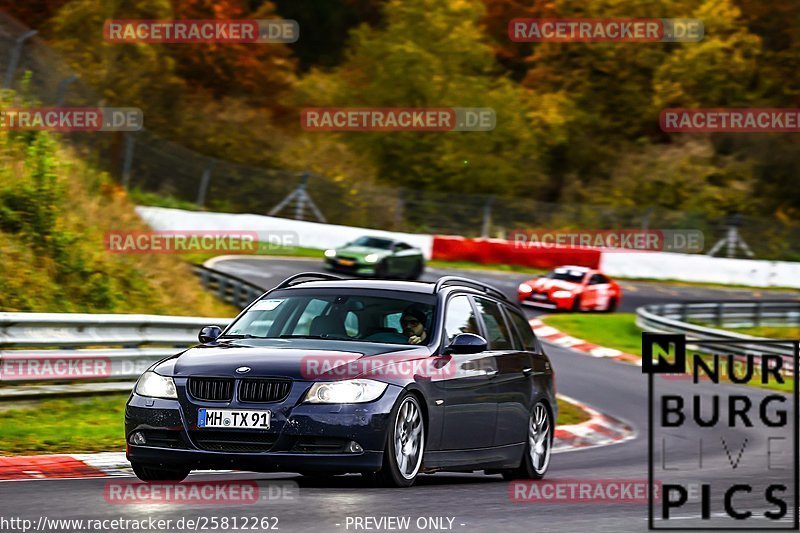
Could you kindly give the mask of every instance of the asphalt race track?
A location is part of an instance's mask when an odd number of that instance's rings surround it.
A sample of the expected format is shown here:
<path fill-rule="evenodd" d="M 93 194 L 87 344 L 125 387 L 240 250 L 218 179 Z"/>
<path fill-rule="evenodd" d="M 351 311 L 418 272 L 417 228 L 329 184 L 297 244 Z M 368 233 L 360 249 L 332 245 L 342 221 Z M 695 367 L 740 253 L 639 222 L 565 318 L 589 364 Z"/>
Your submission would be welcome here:
<path fill-rule="evenodd" d="M 509 484 L 500 477 L 480 474 L 438 474 L 422 476 L 417 486 L 403 490 L 364 487 L 359 476 L 343 476 L 321 480 L 282 474 L 227 473 L 212 475 L 194 475 L 188 479 L 229 479 L 288 480 L 298 483 L 297 497 L 290 501 L 267 502 L 250 505 L 111 505 L 103 498 L 107 479 L 45 480 L 0 483 L 0 504 L 5 514 L 37 521 L 42 514 L 49 518 L 136 519 L 152 518 L 172 519 L 206 517 L 279 517 L 279 531 L 363 531 L 384 529 L 353 526 L 355 517 L 411 516 L 411 527 L 406 531 L 417 531 L 417 517 L 444 517 L 453 519 L 450 530 L 467 532 L 508 531 L 618 532 L 647 530 L 647 505 L 639 503 L 515 503 L 510 500 Z M 647 481 L 647 380 L 639 367 L 591 357 L 550 345 L 547 349 L 556 370 L 558 392 L 583 401 L 608 414 L 627 420 L 637 431 L 637 439 L 608 447 L 555 454 L 552 459 L 547 480 L 609 479 Z M 669 286 L 664 284 L 623 282 L 623 302 L 620 310 L 629 312 L 646 303 L 681 300 L 796 297 L 796 293 Z M 320 261 L 243 258 L 216 262 L 213 267 L 268 287 L 297 272 L 320 270 Z M 691 473 L 696 467 L 697 441 L 710 435 L 687 427 L 681 435 L 686 440 L 671 447 L 672 467 Z M 724 479 L 732 471 L 722 446 L 712 443 L 704 450 L 704 468 L 696 481 Z M 780 473 L 766 473 L 761 461 L 767 452 L 759 441 L 748 447 L 735 473 L 765 482 Z M 471 271 L 468 275 L 492 283 L 512 295 L 525 275 Z M 734 386 L 714 385 L 714 389 L 680 380 L 665 380 L 660 384 L 689 395 L 701 391 L 702 395 Z M 736 497 L 737 507 L 758 513 L 773 508 L 756 490 L 752 495 L 743 494 Z M 714 524 L 698 520 L 699 505 L 675 512 L 683 517 L 679 526 L 692 528 Z M 744 437 L 736 430 L 725 430 L 736 454 Z M 767 392 L 735 386 L 738 393 L 745 392 L 756 404 Z M 466 274 L 429 268 L 423 279 L 432 280 L 448 273 Z M 421 530 L 447 531 L 448 520 L 444 520 L 445 528 Z"/>

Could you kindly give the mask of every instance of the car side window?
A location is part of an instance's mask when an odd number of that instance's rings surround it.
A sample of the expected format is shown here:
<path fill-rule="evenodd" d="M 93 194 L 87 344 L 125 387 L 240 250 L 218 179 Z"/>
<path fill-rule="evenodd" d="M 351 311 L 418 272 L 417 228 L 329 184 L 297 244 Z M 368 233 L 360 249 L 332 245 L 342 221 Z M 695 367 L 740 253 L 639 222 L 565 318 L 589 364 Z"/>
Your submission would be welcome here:
<path fill-rule="evenodd" d="M 588 284 L 591 285 L 595 285 L 603 283 L 602 278 L 603 277 L 597 274 L 594 274 L 590 279 Z"/>
<path fill-rule="evenodd" d="M 535 336 L 530 325 L 526 319 L 516 311 L 506 308 L 507 314 L 510 318 L 514 326 L 522 340 L 523 345 L 523 349 L 534 352 L 538 351 L 538 347 Z"/>
<path fill-rule="evenodd" d="M 467 296 L 463 295 L 454 296 L 448 303 L 446 312 L 444 329 L 448 344 L 456 335 L 462 333 L 471 333 L 478 334 L 477 321 L 471 304 Z"/>
<path fill-rule="evenodd" d="M 487 299 L 476 297 L 475 300 L 482 317 L 486 330 L 488 346 L 489 350 L 505 350 L 512 349 L 512 345 L 510 333 L 501 310 L 499 304 Z"/>

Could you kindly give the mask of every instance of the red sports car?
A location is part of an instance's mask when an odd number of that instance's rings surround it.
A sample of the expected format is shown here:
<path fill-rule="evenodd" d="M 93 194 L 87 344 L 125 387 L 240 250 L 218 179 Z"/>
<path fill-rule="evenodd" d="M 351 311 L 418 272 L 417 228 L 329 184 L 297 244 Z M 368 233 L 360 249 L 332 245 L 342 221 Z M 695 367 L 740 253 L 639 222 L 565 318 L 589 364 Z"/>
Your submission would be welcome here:
<path fill-rule="evenodd" d="M 544 276 L 521 283 L 518 290 L 519 301 L 523 304 L 549 309 L 575 311 L 586 311 L 591 310 L 613 312 L 619 304 L 622 296 L 621 289 L 618 284 L 597 270 L 576 266 L 563 266 L 555 269 Z"/>

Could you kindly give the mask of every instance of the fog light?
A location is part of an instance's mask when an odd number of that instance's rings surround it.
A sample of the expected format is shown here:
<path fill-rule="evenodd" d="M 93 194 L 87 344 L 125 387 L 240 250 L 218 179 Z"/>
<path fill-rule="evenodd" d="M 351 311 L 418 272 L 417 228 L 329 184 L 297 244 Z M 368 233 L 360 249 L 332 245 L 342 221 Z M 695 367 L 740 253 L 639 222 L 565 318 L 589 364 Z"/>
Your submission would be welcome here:
<path fill-rule="evenodd" d="M 363 452 L 363 449 L 361 445 L 354 441 L 350 441 L 346 447 L 346 451 L 350 453 L 359 453 Z"/>
<path fill-rule="evenodd" d="M 146 440 L 142 432 L 136 431 L 138 432 L 133 433 L 130 439 L 131 444 L 138 445 L 142 445 L 146 444 Z"/>

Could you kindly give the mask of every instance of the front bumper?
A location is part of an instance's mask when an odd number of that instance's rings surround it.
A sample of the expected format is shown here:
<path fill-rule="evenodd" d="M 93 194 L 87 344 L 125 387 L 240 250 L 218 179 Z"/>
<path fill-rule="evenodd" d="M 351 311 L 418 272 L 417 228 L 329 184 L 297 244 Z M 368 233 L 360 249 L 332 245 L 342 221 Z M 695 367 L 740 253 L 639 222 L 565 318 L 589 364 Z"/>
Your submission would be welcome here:
<path fill-rule="evenodd" d="M 523 305 L 546 309 L 557 310 L 571 310 L 574 300 L 574 296 L 570 298 L 561 298 L 553 299 L 546 295 L 544 299 L 540 298 L 536 298 L 537 294 L 530 294 L 525 296 L 521 295 L 519 299 L 521 304 Z"/>
<path fill-rule="evenodd" d="M 352 265 L 341 265 L 336 259 L 326 258 L 324 265 L 324 268 L 329 271 L 349 274 L 352 275 L 375 275 L 376 264 L 371 263 L 369 264 L 356 262 Z"/>
<path fill-rule="evenodd" d="M 178 466 L 192 470 L 226 470 L 231 469 L 261 472 L 295 472 L 312 471 L 335 472 L 376 472 L 381 468 L 383 460 L 383 451 L 366 451 L 359 454 L 305 454 L 280 452 L 261 454 L 256 453 L 226 454 L 196 450 L 181 450 L 129 445 L 127 456 L 129 460 L 167 468 Z"/>
<path fill-rule="evenodd" d="M 126 407 L 125 426 L 127 456 L 130 461 L 166 467 L 179 465 L 193 469 L 242 469 L 265 472 L 317 470 L 321 471 L 362 472 L 377 471 L 381 467 L 391 409 L 403 389 L 391 384 L 377 401 L 361 404 L 334 404 L 328 405 L 300 403 L 310 383 L 295 382 L 291 393 L 283 402 L 263 404 L 231 402 L 200 402 L 187 397 L 184 387 L 176 380 L 179 396 L 178 400 L 154 399 L 133 394 Z M 199 408 L 258 410 L 271 410 L 270 430 L 200 428 L 196 425 Z M 146 445 L 135 445 L 129 442 L 134 432 L 141 432 L 147 440 Z M 347 451 L 351 441 L 362 447 L 360 452 Z"/>

